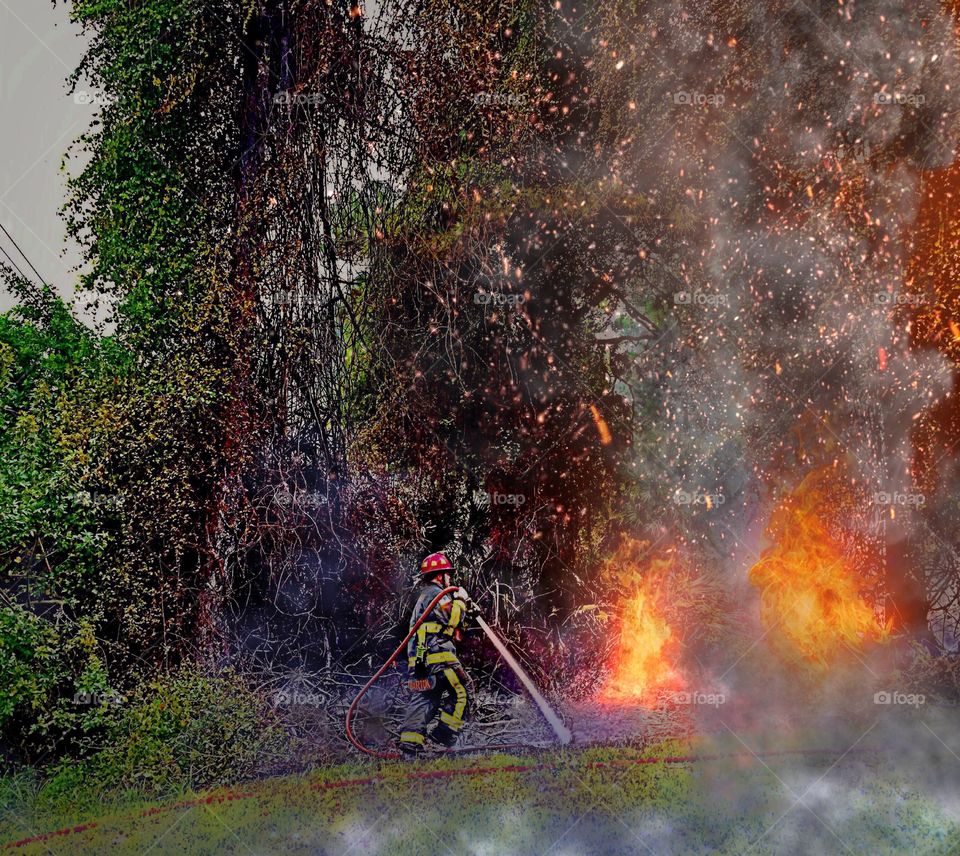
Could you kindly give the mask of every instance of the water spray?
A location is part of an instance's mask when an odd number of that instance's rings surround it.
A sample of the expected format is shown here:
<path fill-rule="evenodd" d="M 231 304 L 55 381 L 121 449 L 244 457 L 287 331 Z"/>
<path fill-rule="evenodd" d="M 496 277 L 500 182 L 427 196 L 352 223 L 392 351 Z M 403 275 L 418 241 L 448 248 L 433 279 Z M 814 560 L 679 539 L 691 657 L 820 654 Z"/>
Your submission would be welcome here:
<path fill-rule="evenodd" d="M 536 686 L 507 648 L 505 644 L 479 614 L 473 617 L 500 654 L 503 659 L 521 682 L 536 704 L 562 745 L 568 745 L 572 739 L 572 734 L 548 703 Z"/>

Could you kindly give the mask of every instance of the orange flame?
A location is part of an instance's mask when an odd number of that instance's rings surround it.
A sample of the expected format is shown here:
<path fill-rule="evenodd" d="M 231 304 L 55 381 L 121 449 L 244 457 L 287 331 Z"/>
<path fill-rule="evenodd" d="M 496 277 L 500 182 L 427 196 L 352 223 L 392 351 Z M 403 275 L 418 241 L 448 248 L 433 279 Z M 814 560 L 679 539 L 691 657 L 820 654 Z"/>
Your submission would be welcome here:
<path fill-rule="evenodd" d="M 890 626 L 881 624 L 872 608 L 860 595 L 861 577 L 824 521 L 836 516 L 837 509 L 850 499 L 850 490 L 835 470 L 825 467 L 807 475 L 796 490 L 772 515 L 766 532 L 776 545 L 767 549 L 749 572 L 750 581 L 761 589 L 761 616 L 766 626 L 777 631 L 793 653 L 809 663 L 825 667 L 845 645 L 857 648 L 870 639 L 882 640 L 889 634 Z"/>
<path fill-rule="evenodd" d="M 661 600 L 664 582 L 672 567 L 672 558 L 652 560 L 639 583 L 634 582 L 635 592 L 623 608 L 619 646 L 613 658 L 611 672 L 600 694 L 602 700 L 615 702 L 636 701 L 659 689 L 678 684 L 678 680 L 668 656 L 674 634 L 663 616 Z M 624 548 L 613 559 L 622 575 L 625 563 L 629 570 L 631 562 L 623 553 L 636 552 L 635 548 L 642 543 L 628 540 Z M 635 564 L 632 569 L 639 575 L 639 569 Z"/>

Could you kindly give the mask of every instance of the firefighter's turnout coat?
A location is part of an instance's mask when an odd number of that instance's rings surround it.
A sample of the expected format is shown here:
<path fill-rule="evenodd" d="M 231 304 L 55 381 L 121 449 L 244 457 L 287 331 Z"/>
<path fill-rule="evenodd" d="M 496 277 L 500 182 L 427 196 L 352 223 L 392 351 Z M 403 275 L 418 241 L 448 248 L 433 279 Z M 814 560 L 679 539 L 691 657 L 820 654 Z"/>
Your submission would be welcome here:
<path fill-rule="evenodd" d="M 457 657 L 455 640 L 462 627 L 466 609 L 464 601 L 447 594 L 435 607 L 408 642 L 407 650 L 408 688 L 410 696 L 407 714 L 400 740 L 403 751 L 415 751 L 423 745 L 428 726 L 439 714 L 439 722 L 430 736 L 434 741 L 447 746 L 452 745 L 463 726 L 469 708 L 471 692 L 470 682 Z M 432 601 L 442 590 L 440 585 L 431 581 L 422 588 L 412 613 L 409 627 L 413 627 Z"/>

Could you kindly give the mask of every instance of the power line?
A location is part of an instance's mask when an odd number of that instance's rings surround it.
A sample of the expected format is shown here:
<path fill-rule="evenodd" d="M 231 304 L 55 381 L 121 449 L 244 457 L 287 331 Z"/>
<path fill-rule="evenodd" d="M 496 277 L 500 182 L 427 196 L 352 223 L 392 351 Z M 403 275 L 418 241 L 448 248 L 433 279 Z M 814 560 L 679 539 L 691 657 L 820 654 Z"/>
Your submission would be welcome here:
<path fill-rule="evenodd" d="M 0 247 L 0 251 L 6 258 L 12 267 L 18 272 L 22 279 L 28 280 L 28 278 L 6 251 L 1 245 Z"/>
<path fill-rule="evenodd" d="M 45 285 L 46 281 L 39 273 L 36 268 L 17 243 L 13 237 L 4 226 L 0 222 L 0 228 L 27 263 L 39 281 L 41 285 Z M 3 255 L 7 255 L 5 251 Z"/>

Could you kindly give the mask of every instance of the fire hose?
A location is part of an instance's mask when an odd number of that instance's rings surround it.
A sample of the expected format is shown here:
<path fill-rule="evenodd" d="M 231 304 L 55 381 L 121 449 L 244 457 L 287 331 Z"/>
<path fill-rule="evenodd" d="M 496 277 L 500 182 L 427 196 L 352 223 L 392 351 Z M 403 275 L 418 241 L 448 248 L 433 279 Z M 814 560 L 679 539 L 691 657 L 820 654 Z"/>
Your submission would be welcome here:
<path fill-rule="evenodd" d="M 399 752 L 384 752 L 364 746 L 355 735 L 353 729 L 353 720 L 360 701 L 367 692 L 405 650 L 408 642 L 445 596 L 462 591 L 459 586 L 449 586 L 440 591 L 424 610 L 422 614 L 411 627 L 407 635 L 390 656 L 360 690 L 348 709 L 345 726 L 346 736 L 353 746 L 367 754 L 387 760 L 394 760 L 401 757 Z M 474 617 L 480 627 L 528 692 L 557 736 L 561 744 L 569 744 L 572 738 L 571 733 L 552 709 L 533 682 L 507 648 L 481 616 L 475 614 Z"/>

